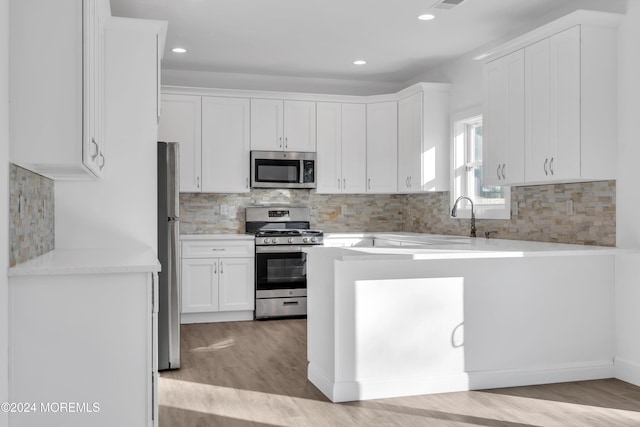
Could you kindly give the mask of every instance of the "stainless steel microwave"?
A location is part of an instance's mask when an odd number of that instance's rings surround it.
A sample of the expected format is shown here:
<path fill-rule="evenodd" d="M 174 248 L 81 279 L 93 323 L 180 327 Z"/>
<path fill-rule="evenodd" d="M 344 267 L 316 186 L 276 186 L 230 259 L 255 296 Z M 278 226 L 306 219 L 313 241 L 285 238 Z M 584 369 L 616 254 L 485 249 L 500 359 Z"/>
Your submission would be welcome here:
<path fill-rule="evenodd" d="M 308 152 L 259 151 L 251 151 L 251 188 L 295 188 L 304 189 L 316 187 L 316 153 Z"/>

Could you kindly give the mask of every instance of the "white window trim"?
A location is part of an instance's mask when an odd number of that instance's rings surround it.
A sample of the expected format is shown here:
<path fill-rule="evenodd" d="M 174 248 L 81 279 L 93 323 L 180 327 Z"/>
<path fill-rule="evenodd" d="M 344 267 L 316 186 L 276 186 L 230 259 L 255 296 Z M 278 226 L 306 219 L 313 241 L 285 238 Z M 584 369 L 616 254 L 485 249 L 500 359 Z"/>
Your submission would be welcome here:
<path fill-rule="evenodd" d="M 456 186 L 460 186 L 456 181 L 458 177 L 457 169 L 464 163 L 464 159 L 459 158 L 460 155 L 464 156 L 464 149 L 462 149 L 462 154 L 460 154 L 460 145 L 465 142 L 459 138 L 463 124 L 461 122 L 471 118 L 483 115 L 482 106 L 477 106 L 453 113 L 452 112 L 450 125 L 451 133 L 450 170 L 450 200 L 449 215 L 457 197 L 468 194 L 458 194 Z M 474 212 L 476 219 L 511 219 L 511 208 L 510 187 L 504 185 L 505 191 L 505 201 L 504 205 L 476 205 L 474 200 Z M 471 218 L 471 209 L 468 201 L 461 201 L 458 205 L 457 214 L 457 218 Z"/>

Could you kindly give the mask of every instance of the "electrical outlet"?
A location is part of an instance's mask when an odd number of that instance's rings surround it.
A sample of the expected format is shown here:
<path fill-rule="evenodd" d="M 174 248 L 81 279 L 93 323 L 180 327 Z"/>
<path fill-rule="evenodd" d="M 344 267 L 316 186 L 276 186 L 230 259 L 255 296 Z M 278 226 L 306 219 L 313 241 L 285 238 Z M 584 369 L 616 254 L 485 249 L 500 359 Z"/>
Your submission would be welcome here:
<path fill-rule="evenodd" d="M 225 204 L 221 204 L 220 207 L 220 214 L 224 216 L 227 216 L 228 214 L 228 206 Z"/>
<path fill-rule="evenodd" d="M 519 203 L 520 202 L 516 201 L 512 203 L 512 214 L 513 216 L 517 216 L 519 212 Z"/>
<path fill-rule="evenodd" d="M 573 201 L 572 199 L 568 199 L 566 203 L 566 211 L 567 215 L 574 215 L 574 208 Z"/>

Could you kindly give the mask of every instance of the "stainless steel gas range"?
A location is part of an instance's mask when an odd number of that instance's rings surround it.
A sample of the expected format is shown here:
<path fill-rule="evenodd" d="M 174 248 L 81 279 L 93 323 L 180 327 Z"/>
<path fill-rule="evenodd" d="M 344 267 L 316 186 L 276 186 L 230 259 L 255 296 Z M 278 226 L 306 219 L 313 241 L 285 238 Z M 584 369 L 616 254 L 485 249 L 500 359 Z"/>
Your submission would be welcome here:
<path fill-rule="evenodd" d="M 255 315 L 256 319 L 262 319 L 297 316 L 303 316 L 307 314 L 306 296 L 307 292 L 306 267 L 306 255 L 301 248 L 307 246 L 323 244 L 323 231 L 310 229 L 310 215 L 309 208 L 296 206 L 256 206 L 246 208 L 246 233 L 255 234 L 255 273 L 256 304 Z"/>

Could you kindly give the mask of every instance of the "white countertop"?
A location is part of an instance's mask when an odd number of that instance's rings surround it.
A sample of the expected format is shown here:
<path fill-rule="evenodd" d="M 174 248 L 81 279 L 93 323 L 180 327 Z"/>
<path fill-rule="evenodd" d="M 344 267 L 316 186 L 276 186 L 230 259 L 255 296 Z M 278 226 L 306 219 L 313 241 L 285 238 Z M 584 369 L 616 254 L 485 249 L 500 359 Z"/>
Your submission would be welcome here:
<path fill-rule="evenodd" d="M 608 247 L 501 239 L 472 238 L 460 236 L 455 236 L 413 233 L 396 232 L 392 233 L 329 233 L 325 235 L 325 246 L 343 249 L 342 259 L 356 258 L 361 259 L 368 256 L 398 259 L 449 259 L 472 258 L 498 258 L 544 256 L 606 255 L 613 255 L 629 251 L 613 247 Z M 393 245 L 374 246 L 368 245 L 367 239 L 381 239 L 393 242 Z M 324 247 L 312 247 L 308 251 L 321 250 Z M 359 239 L 363 241 L 362 245 L 358 243 Z M 341 245 L 340 240 L 348 244 Z"/>
<path fill-rule="evenodd" d="M 32 260 L 16 265 L 8 270 L 8 276 L 53 275 L 106 274 L 113 273 L 136 273 L 159 272 L 162 268 L 154 251 L 149 248 L 129 249 L 56 249 Z"/>
<path fill-rule="evenodd" d="M 253 234 L 231 234 L 220 233 L 216 234 L 186 234 L 180 235 L 180 241 L 206 240 L 233 240 L 250 241 L 254 241 L 255 237 Z"/>

